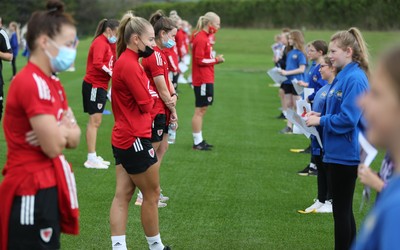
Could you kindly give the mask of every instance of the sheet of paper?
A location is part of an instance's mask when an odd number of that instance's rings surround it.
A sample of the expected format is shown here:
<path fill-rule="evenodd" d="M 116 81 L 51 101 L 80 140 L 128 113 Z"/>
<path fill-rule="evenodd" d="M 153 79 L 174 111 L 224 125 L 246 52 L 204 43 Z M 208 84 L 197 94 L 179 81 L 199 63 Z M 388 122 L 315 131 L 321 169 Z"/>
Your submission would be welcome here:
<path fill-rule="evenodd" d="M 188 53 L 187 55 L 185 55 L 182 59 L 183 63 L 187 65 L 190 65 L 191 57 Z"/>
<path fill-rule="evenodd" d="M 267 71 L 267 73 L 275 83 L 281 84 L 283 82 L 287 80 L 287 78 L 286 76 L 282 76 L 279 72 L 280 68 L 275 67 Z"/>
<path fill-rule="evenodd" d="M 188 66 L 184 63 L 182 62 L 183 61 L 179 62 L 178 66 L 181 73 L 185 73 L 188 69 Z"/>
<path fill-rule="evenodd" d="M 294 87 L 294 88 L 298 95 L 301 95 L 303 93 L 304 89 L 304 87 L 299 85 L 298 82 L 298 80 L 296 79 L 294 79 L 291 81 Z"/>
<path fill-rule="evenodd" d="M 299 127 L 299 128 L 306 137 L 308 138 L 312 135 L 314 135 L 316 138 L 321 148 L 323 148 L 322 142 L 320 138 L 319 134 L 315 127 L 308 127 L 306 124 L 306 120 L 291 109 L 288 109 L 287 112 L 286 118 L 291 122 L 297 126 Z"/>
<path fill-rule="evenodd" d="M 307 113 L 311 112 L 311 104 L 304 100 L 297 100 L 296 102 L 297 114 L 304 118 L 305 118 Z"/>
<path fill-rule="evenodd" d="M 314 93 L 314 89 L 312 88 L 304 88 L 304 99 L 307 99 L 309 95 L 313 94 Z"/>
<path fill-rule="evenodd" d="M 358 138 L 360 146 L 360 162 L 366 165 L 366 166 L 370 166 L 372 162 L 375 158 L 378 152 L 377 149 L 372 146 L 361 132 L 360 132 L 358 136 Z"/>
<path fill-rule="evenodd" d="M 360 132 L 358 136 L 358 138 L 360 146 L 360 162 L 364 164 L 369 167 L 375 158 L 378 152 L 377 149 L 372 146 L 361 132 Z M 364 189 L 362 195 L 362 199 L 360 207 L 360 211 L 363 208 L 364 204 L 368 203 L 370 199 L 371 195 L 371 189 L 368 185 L 364 185 Z"/>

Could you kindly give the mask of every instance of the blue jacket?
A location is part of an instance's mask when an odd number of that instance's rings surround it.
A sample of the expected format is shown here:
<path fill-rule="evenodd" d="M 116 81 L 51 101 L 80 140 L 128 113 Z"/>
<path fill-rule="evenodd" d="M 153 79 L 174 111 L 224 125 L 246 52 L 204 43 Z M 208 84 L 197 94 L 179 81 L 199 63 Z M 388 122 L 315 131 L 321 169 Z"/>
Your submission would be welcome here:
<path fill-rule="evenodd" d="M 375 249 L 386 250 L 399 249 L 400 243 L 399 231 L 400 219 L 400 176 L 395 176 L 389 181 L 387 187 L 382 192 L 379 199 L 366 218 L 360 230 L 356 240 L 353 244 L 351 250 L 371 250 Z"/>
<path fill-rule="evenodd" d="M 368 79 L 364 71 L 359 67 L 358 63 L 352 62 L 347 65 L 340 71 L 332 84 L 328 93 L 325 109 L 321 116 L 320 123 L 323 129 L 324 162 L 351 166 L 358 165 L 360 161 L 359 157 L 360 151 L 358 139 L 358 133 L 360 129 L 360 120 L 362 115 L 362 111 L 357 104 L 357 98 L 369 89 Z"/>
<path fill-rule="evenodd" d="M 19 47 L 18 40 L 16 32 L 13 32 L 10 39 L 10 42 L 13 53 L 13 57 L 16 57 L 18 54 Z"/>
<path fill-rule="evenodd" d="M 312 88 L 314 89 L 314 93 L 309 96 L 308 95 L 308 99 L 311 103 L 313 101 L 318 90 L 327 84 L 327 81 L 323 79 L 319 71 L 320 67 L 320 64 L 319 64 L 314 67 L 312 73 L 311 71 L 309 82 L 308 80 L 309 85 L 308 88 Z"/>
<path fill-rule="evenodd" d="M 331 86 L 328 84 L 318 90 L 318 91 L 315 95 L 314 102 L 312 106 L 312 110 L 316 112 L 321 113 L 324 111 L 329 90 Z M 312 155 L 316 155 L 318 156 L 323 154 L 322 150 L 320 146 L 319 145 L 318 141 L 315 136 L 311 135 L 311 139 Z M 322 142 L 323 140 L 323 128 L 320 126 L 316 126 L 316 127 Z"/>

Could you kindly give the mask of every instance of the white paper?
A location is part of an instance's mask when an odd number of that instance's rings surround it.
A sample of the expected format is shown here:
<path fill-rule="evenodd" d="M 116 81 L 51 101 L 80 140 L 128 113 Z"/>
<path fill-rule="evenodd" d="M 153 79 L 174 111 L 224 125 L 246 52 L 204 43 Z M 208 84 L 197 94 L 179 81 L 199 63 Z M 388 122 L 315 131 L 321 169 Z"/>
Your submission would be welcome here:
<path fill-rule="evenodd" d="M 361 162 L 367 166 L 370 166 L 372 162 L 375 158 L 378 152 L 377 149 L 372 146 L 361 132 L 360 132 L 358 136 L 358 138 L 360 146 L 360 162 Z"/>
<path fill-rule="evenodd" d="M 301 116 L 302 118 L 306 118 L 307 113 L 311 112 L 311 104 L 304 100 L 297 100 L 296 103 L 297 114 Z"/>
<path fill-rule="evenodd" d="M 360 162 L 364 164 L 369 167 L 375 158 L 378 152 L 377 149 L 372 146 L 361 132 L 359 132 L 358 138 L 360 146 Z M 360 207 L 360 211 L 363 208 L 364 204 L 368 203 L 370 199 L 371 193 L 371 189 L 368 185 L 364 185 L 364 187 L 362 195 L 362 199 Z"/>
<path fill-rule="evenodd" d="M 186 54 L 182 59 L 183 63 L 187 65 L 190 65 L 191 57 L 189 54 Z"/>
<path fill-rule="evenodd" d="M 280 69 L 281 68 L 275 67 L 267 71 L 267 74 L 271 77 L 274 82 L 280 84 L 288 79 L 287 78 L 287 77 L 282 75 L 279 73 Z"/>
<path fill-rule="evenodd" d="M 184 63 L 182 62 L 183 61 L 179 62 L 178 66 L 181 73 L 185 73 L 188 69 L 188 66 Z"/>
<path fill-rule="evenodd" d="M 314 93 L 314 88 L 304 88 L 304 99 L 305 99 L 309 98 L 307 97 Z"/>
<path fill-rule="evenodd" d="M 306 120 L 291 109 L 288 109 L 287 112 L 286 118 L 291 122 L 297 126 L 299 127 L 299 128 L 306 137 L 308 138 L 312 135 L 314 135 L 316 138 L 321 148 L 323 148 L 321 139 L 320 138 L 319 134 L 316 128 L 312 126 L 313 127 L 308 127 L 306 124 Z"/>
<path fill-rule="evenodd" d="M 296 79 L 294 79 L 291 81 L 297 94 L 300 95 L 303 93 L 304 89 L 304 87 L 299 85 L 298 82 L 298 80 Z"/>

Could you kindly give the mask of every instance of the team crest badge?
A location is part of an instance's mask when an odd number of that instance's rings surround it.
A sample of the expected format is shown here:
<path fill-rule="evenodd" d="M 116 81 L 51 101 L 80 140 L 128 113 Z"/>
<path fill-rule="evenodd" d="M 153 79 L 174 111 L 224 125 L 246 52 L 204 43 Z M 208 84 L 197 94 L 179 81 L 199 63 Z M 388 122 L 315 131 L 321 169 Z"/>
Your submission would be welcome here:
<path fill-rule="evenodd" d="M 162 136 L 163 132 L 163 129 L 161 129 L 157 130 L 157 132 L 158 136 Z"/>
<path fill-rule="evenodd" d="M 40 236 L 42 240 L 46 243 L 48 243 L 49 242 L 51 238 L 53 233 L 53 230 L 50 226 L 49 228 L 41 229 L 40 232 Z"/>
<path fill-rule="evenodd" d="M 316 82 L 317 82 L 318 78 L 317 75 L 314 75 L 313 77 L 313 81 Z"/>
<path fill-rule="evenodd" d="M 102 103 L 98 103 L 97 106 L 99 110 L 103 107 L 103 104 Z"/>
<path fill-rule="evenodd" d="M 149 154 L 153 159 L 155 155 L 155 153 L 154 148 L 152 148 L 148 150 Z"/>
<path fill-rule="evenodd" d="M 213 97 L 208 97 L 207 100 L 208 98 L 208 102 L 212 102 Z"/>
<path fill-rule="evenodd" d="M 322 97 L 326 97 L 327 95 L 328 94 L 324 91 L 321 95 Z"/>
<path fill-rule="evenodd" d="M 334 93 L 335 89 L 333 89 L 329 91 L 329 97 L 332 97 Z"/>
<path fill-rule="evenodd" d="M 298 57 L 297 53 L 296 55 L 295 53 L 292 57 L 293 59 L 297 59 Z"/>

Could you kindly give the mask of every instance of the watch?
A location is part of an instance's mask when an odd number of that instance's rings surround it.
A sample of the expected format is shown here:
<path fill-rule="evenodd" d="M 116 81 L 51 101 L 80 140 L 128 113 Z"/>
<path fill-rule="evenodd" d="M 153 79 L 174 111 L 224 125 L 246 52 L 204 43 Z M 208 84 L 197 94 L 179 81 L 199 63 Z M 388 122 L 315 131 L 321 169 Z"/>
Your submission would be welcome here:
<path fill-rule="evenodd" d="M 178 100 L 179 98 L 179 97 L 177 93 L 176 92 L 172 94 L 171 93 L 171 97 L 176 96 Z"/>

